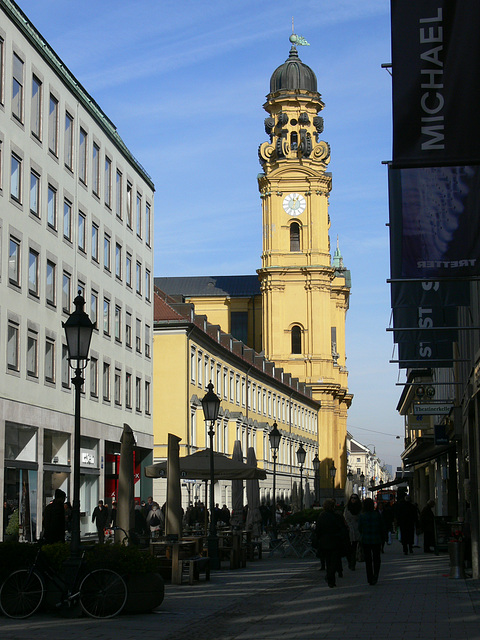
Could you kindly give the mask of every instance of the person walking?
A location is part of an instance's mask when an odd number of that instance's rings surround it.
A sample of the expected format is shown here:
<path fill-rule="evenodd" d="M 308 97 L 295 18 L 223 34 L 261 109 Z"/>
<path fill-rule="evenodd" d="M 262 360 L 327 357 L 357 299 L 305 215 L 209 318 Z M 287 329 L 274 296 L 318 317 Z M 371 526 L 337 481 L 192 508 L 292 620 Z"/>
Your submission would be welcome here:
<path fill-rule="evenodd" d="M 435 500 L 429 500 L 424 508 L 422 509 L 420 517 L 420 525 L 423 531 L 423 545 L 425 553 L 433 552 L 435 550 L 430 547 L 435 547 L 435 517 L 433 511 L 435 504 Z"/>
<path fill-rule="evenodd" d="M 161 509 L 157 502 L 153 502 L 152 507 L 149 512 L 146 519 L 146 523 L 150 530 L 150 534 L 152 538 L 160 537 L 164 524 L 164 517 Z"/>
<path fill-rule="evenodd" d="M 372 586 L 376 584 L 378 580 L 381 562 L 381 547 L 385 534 L 385 526 L 384 521 L 379 512 L 374 509 L 374 501 L 370 498 L 365 498 L 363 505 L 363 510 L 359 517 L 358 526 L 361 536 L 361 542 L 364 552 L 367 581 Z"/>
<path fill-rule="evenodd" d="M 94 510 L 92 516 L 92 523 L 96 524 L 99 542 L 102 545 L 104 541 L 104 531 L 105 527 L 109 524 L 109 514 L 108 507 L 104 504 L 103 500 L 99 500 L 98 505 Z"/>
<path fill-rule="evenodd" d="M 396 517 L 398 525 L 400 529 L 401 538 L 404 554 L 413 553 L 413 549 L 415 530 L 418 521 L 417 508 L 411 501 L 411 497 L 407 494 L 404 498 L 397 503 L 396 510 Z"/>
<path fill-rule="evenodd" d="M 342 516 L 335 512 L 335 501 L 332 499 L 326 499 L 323 504 L 323 511 L 316 520 L 315 534 L 316 548 L 325 556 L 326 572 L 325 580 L 330 588 L 336 587 L 335 577 L 337 572 L 340 578 L 343 576 L 342 562 L 341 561 L 342 548 L 346 526 Z"/>
<path fill-rule="evenodd" d="M 43 515 L 43 539 L 46 544 L 53 544 L 57 542 L 65 542 L 65 509 L 64 504 L 66 496 L 65 492 L 63 490 L 56 488 L 54 496 L 54 500 L 46 506 Z"/>
<path fill-rule="evenodd" d="M 355 570 L 356 562 L 356 554 L 358 542 L 360 539 L 360 533 L 358 527 L 358 521 L 362 506 L 358 494 L 354 493 L 350 497 L 344 511 L 344 518 L 349 530 L 350 548 L 350 553 L 348 557 L 348 565 L 351 570 Z"/>

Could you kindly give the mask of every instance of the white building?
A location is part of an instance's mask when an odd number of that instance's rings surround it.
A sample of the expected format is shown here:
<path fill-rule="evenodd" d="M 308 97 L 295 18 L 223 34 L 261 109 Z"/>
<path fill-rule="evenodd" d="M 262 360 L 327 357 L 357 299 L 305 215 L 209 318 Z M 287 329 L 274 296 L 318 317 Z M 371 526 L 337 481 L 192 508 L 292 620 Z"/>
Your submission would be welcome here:
<path fill-rule="evenodd" d="M 133 428 L 137 440 L 136 471 L 141 479 L 141 465 L 150 462 L 153 445 L 151 410 L 152 350 L 153 182 L 128 150 L 111 122 L 12 0 L 0 0 L 0 488 L 6 501 L 20 509 L 25 539 L 31 539 L 41 531 L 41 512 L 59 486 L 72 496 L 74 397 L 62 323 L 73 310 L 73 300 L 79 290 L 86 301 L 86 311 L 97 325 L 92 340 L 81 407 L 81 519 L 82 533 L 91 530 L 91 513 L 98 500 L 114 498 L 120 438 L 125 421 Z M 136 494 L 140 496 L 140 482 L 136 482 Z"/>

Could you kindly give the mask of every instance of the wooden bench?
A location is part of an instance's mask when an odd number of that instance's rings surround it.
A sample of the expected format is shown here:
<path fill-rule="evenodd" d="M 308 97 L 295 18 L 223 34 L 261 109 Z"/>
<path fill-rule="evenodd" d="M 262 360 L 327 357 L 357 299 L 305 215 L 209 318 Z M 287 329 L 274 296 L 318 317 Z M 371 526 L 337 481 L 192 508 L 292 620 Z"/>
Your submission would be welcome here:
<path fill-rule="evenodd" d="M 182 576 L 188 573 L 188 581 L 191 586 L 195 580 L 200 580 L 200 573 L 205 573 L 205 580 L 210 581 L 210 558 L 206 557 L 193 557 L 182 560 Z"/>

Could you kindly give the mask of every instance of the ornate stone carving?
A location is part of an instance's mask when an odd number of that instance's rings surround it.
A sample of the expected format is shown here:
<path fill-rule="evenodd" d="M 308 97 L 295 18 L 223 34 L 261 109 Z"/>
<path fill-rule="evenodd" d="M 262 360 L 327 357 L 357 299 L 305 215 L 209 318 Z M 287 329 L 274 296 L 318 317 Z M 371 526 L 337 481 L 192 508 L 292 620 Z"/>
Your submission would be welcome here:
<path fill-rule="evenodd" d="M 330 148 L 329 144 L 321 140 L 315 147 L 311 155 L 314 160 L 319 162 L 322 161 L 328 161 L 330 157 Z"/>
<path fill-rule="evenodd" d="M 324 129 L 324 121 L 323 117 L 319 116 L 315 116 L 313 119 L 313 124 L 318 134 L 322 133 Z"/>
<path fill-rule="evenodd" d="M 275 125 L 275 119 L 271 117 L 267 117 L 269 118 L 265 118 L 264 122 L 265 128 L 267 135 L 271 136 Z"/>
<path fill-rule="evenodd" d="M 258 150 L 259 159 L 262 166 L 268 161 L 269 161 L 273 154 L 275 149 L 274 145 L 268 142 L 263 142 L 260 146 Z"/>

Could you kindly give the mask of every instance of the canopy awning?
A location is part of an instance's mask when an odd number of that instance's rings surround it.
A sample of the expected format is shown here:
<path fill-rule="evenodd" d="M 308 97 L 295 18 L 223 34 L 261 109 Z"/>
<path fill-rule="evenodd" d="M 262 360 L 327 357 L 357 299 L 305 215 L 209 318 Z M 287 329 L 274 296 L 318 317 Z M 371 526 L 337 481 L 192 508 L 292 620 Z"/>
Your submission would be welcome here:
<path fill-rule="evenodd" d="M 233 460 L 224 454 L 214 452 L 214 472 L 215 480 L 223 479 L 227 480 L 244 479 L 266 479 L 266 471 L 257 467 Z M 179 459 L 181 478 L 200 480 L 210 480 L 210 449 L 204 449 Z M 145 467 L 145 476 L 153 478 L 167 478 L 167 460 Z"/>
<path fill-rule="evenodd" d="M 454 441 L 444 445 L 436 445 L 433 438 L 429 437 L 419 437 L 401 454 L 402 460 L 405 467 L 410 467 L 416 464 L 420 464 L 437 458 L 445 454 L 456 447 Z"/>

